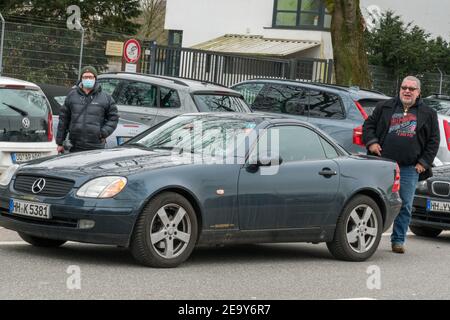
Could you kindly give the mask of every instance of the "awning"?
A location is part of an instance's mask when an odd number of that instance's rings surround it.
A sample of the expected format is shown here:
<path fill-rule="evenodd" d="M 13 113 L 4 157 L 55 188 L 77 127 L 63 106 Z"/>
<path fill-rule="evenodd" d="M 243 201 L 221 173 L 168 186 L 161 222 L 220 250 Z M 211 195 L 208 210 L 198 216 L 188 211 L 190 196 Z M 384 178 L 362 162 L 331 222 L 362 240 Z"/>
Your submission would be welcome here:
<path fill-rule="evenodd" d="M 319 41 L 297 40 L 271 39 L 256 35 L 236 35 L 228 34 L 194 46 L 190 48 L 226 53 L 232 53 L 250 55 L 258 55 L 282 57 L 321 45 Z"/>

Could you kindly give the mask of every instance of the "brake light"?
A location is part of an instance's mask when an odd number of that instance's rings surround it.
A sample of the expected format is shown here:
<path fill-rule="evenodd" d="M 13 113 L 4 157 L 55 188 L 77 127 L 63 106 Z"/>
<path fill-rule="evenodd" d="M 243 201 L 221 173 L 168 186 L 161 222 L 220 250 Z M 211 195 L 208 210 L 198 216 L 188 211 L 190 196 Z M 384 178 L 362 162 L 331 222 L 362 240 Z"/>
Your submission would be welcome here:
<path fill-rule="evenodd" d="M 450 125 L 448 121 L 447 120 L 443 120 L 443 124 L 446 140 L 447 147 L 450 152 Z"/>
<path fill-rule="evenodd" d="M 369 117 L 368 116 L 366 112 L 362 106 L 358 101 L 354 101 L 355 104 L 357 108 L 360 112 L 364 120 L 365 120 Z"/>
<path fill-rule="evenodd" d="M 53 126 L 52 113 L 50 112 L 48 112 L 48 117 L 47 126 L 48 124 L 47 133 L 48 141 L 52 141 L 53 139 Z"/>
<path fill-rule="evenodd" d="M 353 144 L 354 144 L 365 147 L 364 146 L 366 145 L 363 143 L 362 134 L 363 136 L 363 130 L 362 125 L 353 129 Z M 354 101 L 355 105 L 361 114 L 364 120 L 365 120 L 369 117 L 368 116 L 361 104 L 357 101 Z"/>
<path fill-rule="evenodd" d="M 363 142 L 363 129 L 362 125 L 353 129 L 353 144 L 355 144 L 361 146 L 365 146 L 365 144 Z"/>
<path fill-rule="evenodd" d="M 395 193 L 399 192 L 400 188 L 400 169 L 398 165 L 399 164 L 396 164 L 395 173 L 394 181 L 392 189 L 392 192 Z"/>

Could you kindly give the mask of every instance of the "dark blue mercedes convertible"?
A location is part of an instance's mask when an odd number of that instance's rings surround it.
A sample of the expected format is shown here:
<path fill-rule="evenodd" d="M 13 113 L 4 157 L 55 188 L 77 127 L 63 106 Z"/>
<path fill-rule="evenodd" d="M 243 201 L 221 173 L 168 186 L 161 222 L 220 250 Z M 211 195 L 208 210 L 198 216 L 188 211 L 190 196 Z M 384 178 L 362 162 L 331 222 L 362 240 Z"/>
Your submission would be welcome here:
<path fill-rule="evenodd" d="M 286 242 L 326 242 L 331 254 L 341 260 L 362 261 L 371 257 L 377 248 L 383 231 L 389 227 L 400 208 L 398 168 L 394 162 L 373 157 L 350 155 L 324 133 L 307 123 L 282 117 L 253 114 L 217 114 L 205 113 L 179 116 L 157 125 L 117 148 L 77 153 L 36 160 L 28 163 L 11 167 L 0 176 L 0 226 L 17 231 L 23 240 L 35 246 L 57 247 L 68 241 L 115 245 L 129 248 L 136 259 L 144 265 L 155 267 L 174 267 L 188 259 L 195 245 L 214 244 Z"/>

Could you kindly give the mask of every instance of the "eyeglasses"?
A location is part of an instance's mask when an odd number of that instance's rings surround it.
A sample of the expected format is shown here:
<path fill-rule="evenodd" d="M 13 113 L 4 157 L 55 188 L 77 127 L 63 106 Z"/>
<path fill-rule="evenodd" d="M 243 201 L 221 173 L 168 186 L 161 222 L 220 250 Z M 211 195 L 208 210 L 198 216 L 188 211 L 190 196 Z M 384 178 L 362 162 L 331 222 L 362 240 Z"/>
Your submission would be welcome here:
<path fill-rule="evenodd" d="M 82 76 L 82 79 L 95 79 L 95 76 Z"/>
<path fill-rule="evenodd" d="M 418 89 L 417 87 L 413 87 L 401 86 L 401 89 L 405 91 L 408 90 L 412 92 L 416 91 Z"/>

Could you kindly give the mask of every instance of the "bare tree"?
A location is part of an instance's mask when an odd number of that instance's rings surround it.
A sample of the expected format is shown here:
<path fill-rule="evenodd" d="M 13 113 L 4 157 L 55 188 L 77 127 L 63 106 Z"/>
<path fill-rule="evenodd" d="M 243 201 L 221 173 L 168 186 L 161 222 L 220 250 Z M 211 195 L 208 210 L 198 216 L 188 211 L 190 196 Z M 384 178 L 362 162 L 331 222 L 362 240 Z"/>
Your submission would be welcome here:
<path fill-rule="evenodd" d="M 371 88 L 371 79 L 368 67 L 368 60 L 364 40 L 364 34 L 365 24 L 364 19 L 361 13 L 359 0 L 326 0 L 327 8 L 332 15 L 331 32 L 333 47 L 333 52 L 335 65 L 336 83 L 344 85 L 356 85 L 367 88 Z"/>
<path fill-rule="evenodd" d="M 141 0 L 142 8 L 142 14 L 141 18 L 142 24 L 140 30 L 138 34 L 148 39 L 156 40 L 159 43 L 163 43 L 167 41 L 167 33 L 164 29 L 165 14 L 166 8 L 166 0 Z"/>

